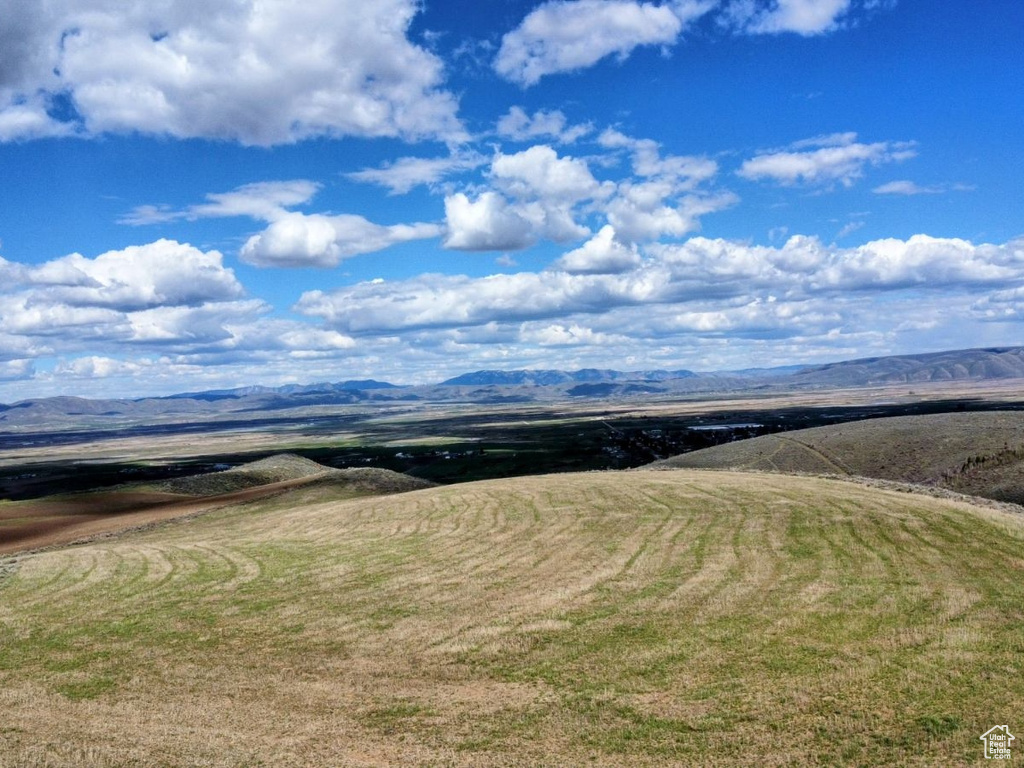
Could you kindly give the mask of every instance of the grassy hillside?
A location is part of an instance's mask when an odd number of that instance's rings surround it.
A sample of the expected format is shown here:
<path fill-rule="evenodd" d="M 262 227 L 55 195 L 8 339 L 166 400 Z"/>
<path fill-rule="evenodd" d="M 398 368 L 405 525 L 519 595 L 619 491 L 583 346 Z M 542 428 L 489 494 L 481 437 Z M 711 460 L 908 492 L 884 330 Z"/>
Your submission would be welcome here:
<path fill-rule="evenodd" d="M 172 519 L 193 516 L 218 508 L 287 494 L 287 503 L 297 503 L 307 495 L 319 501 L 333 501 L 363 496 L 399 493 L 431 487 L 433 483 L 388 470 L 375 468 L 333 469 L 294 455 L 281 454 L 224 471 L 191 476 L 157 483 L 134 483 L 98 491 L 62 494 L 24 501 L 0 501 L 0 555 L 79 541 Z M 298 494 L 300 488 L 308 489 L 308 494 Z"/>
<path fill-rule="evenodd" d="M 1024 705 L 1024 520 L 954 502 L 812 478 L 681 471 L 557 475 L 438 488 L 389 497 L 319 502 L 312 488 L 122 538 L 22 558 L 0 586 L 0 766 L 579 765 L 964 765 L 978 761 L 981 733 L 996 724 L 1014 723 Z"/>
<path fill-rule="evenodd" d="M 222 471 L 171 479 L 144 487 L 157 491 L 191 495 L 206 496 L 227 493 L 284 482 L 317 478 L 340 487 L 351 486 L 371 494 L 402 492 L 430 487 L 432 483 L 395 472 L 376 468 L 351 468 L 343 470 L 335 469 L 294 454 L 278 454 L 267 458 L 247 463 Z"/>
<path fill-rule="evenodd" d="M 994 411 L 883 418 L 768 435 L 680 455 L 650 466 L 664 468 L 743 469 L 849 475 L 933 485 L 958 492 L 1024 505 L 1024 411 Z"/>

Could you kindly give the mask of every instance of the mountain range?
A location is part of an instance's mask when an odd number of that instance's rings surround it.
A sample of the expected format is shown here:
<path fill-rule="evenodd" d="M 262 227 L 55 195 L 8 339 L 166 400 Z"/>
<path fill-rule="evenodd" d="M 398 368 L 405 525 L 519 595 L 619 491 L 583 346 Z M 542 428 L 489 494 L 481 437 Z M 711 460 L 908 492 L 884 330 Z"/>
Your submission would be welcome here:
<path fill-rule="evenodd" d="M 51 429 L 77 425 L 174 421 L 202 418 L 253 418 L 253 414 L 301 407 L 358 404 L 416 402 L 521 403 L 574 398 L 604 398 L 742 391 L 861 387 L 913 383 L 1024 378 L 1024 347 L 1001 347 L 858 359 L 816 366 L 789 366 L 713 372 L 674 370 L 621 371 L 608 369 L 554 370 L 483 370 L 463 374 L 432 385 L 399 385 L 371 379 L 274 387 L 251 386 L 136 399 L 89 399 L 65 396 L 24 400 L 10 405 L 0 404 L 0 432 L 37 428 Z"/>

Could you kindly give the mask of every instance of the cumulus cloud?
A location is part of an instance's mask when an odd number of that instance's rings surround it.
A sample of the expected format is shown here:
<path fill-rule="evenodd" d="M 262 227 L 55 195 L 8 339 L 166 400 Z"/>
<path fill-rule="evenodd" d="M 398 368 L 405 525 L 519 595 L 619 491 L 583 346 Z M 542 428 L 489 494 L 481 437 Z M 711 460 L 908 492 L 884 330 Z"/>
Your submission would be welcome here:
<path fill-rule="evenodd" d="M 1024 321 L 1024 287 L 1018 287 L 1005 290 L 995 291 L 973 303 L 970 310 L 974 316 L 986 321 L 997 322 L 1019 322 Z"/>
<path fill-rule="evenodd" d="M 624 244 L 615 239 L 615 230 L 611 225 L 605 225 L 594 237 L 579 248 L 565 254 L 555 263 L 554 268 L 573 274 L 603 274 L 624 272 L 639 266 L 641 257 L 635 244 Z"/>
<path fill-rule="evenodd" d="M 356 181 L 374 184 L 387 188 L 392 195 L 405 194 L 418 185 L 434 185 L 451 174 L 475 169 L 487 162 L 484 157 L 474 152 L 464 152 L 445 157 L 433 158 L 405 157 L 377 168 L 369 168 L 346 174 L 346 177 Z"/>
<path fill-rule="evenodd" d="M 259 300 L 243 300 L 232 302 L 213 302 L 194 307 L 184 306 L 161 306 L 129 314 L 127 319 L 131 325 L 131 342 L 141 344 L 171 346 L 180 349 L 202 347 L 226 341 L 234 337 L 229 325 L 250 324 L 269 311 L 269 305 Z"/>
<path fill-rule="evenodd" d="M 544 138 L 550 138 L 562 143 L 571 143 L 591 132 L 594 127 L 589 123 L 571 126 L 567 124 L 567 117 L 559 110 L 549 111 L 539 110 L 530 116 L 520 106 L 512 106 L 507 114 L 498 119 L 496 129 L 499 136 L 516 141 L 526 141 Z"/>
<path fill-rule="evenodd" d="M 504 197 L 491 190 L 479 195 L 475 202 L 463 193 L 456 193 L 445 198 L 445 208 L 447 231 L 444 241 L 445 247 L 456 250 L 485 251 L 500 250 L 519 250 L 534 244 L 538 236 L 532 223 L 517 212 Z"/>
<path fill-rule="evenodd" d="M 152 362 L 147 360 L 143 362 L 117 359 L 103 356 L 91 355 L 72 359 L 59 361 L 54 369 L 54 374 L 60 377 L 89 379 L 98 378 L 106 378 L 114 376 L 133 376 L 144 372 L 152 366 Z"/>
<path fill-rule="evenodd" d="M 611 191 L 601 185 L 593 176 L 584 160 L 571 157 L 559 157 L 554 149 L 545 145 L 538 145 L 521 152 L 509 155 L 499 154 L 491 163 L 491 176 L 507 192 L 521 199 L 540 198 L 555 200 L 571 205 L 583 200 L 603 196 Z"/>
<path fill-rule="evenodd" d="M 820 137 L 801 141 L 784 150 L 763 153 L 745 161 L 737 172 L 739 176 L 751 180 L 771 180 L 786 186 L 798 184 L 823 185 L 838 183 L 848 187 L 863 175 L 865 167 L 906 160 L 917 155 L 912 142 L 880 142 L 865 144 L 856 141 L 856 134 L 847 133 Z"/>
<path fill-rule="evenodd" d="M 107 307 L 122 311 L 127 311 L 168 304 L 191 305 L 237 298 L 245 292 L 232 270 L 223 266 L 223 256 L 217 251 L 202 251 L 189 245 L 170 240 L 161 239 L 152 243 L 104 253 L 92 260 L 76 253 L 27 269 L 23 274 L 23 282 L 33 287 L 36 294 L 72 307 Z"/>
<path fill-rule="evenodd" d="M 534 323 L 523 323 L 519 328 L 518 341 L 529 344 L 535 344 L 544 347 L 604 346 L 614 344 L 629 344 L 629 338 L 622 335 L 597 332 L 590 328 L 574 322 L 566 324 L 552 324 L 542 325 Z"/>
<path fill-rule="evenodd" d="M 78 307 L 65 304 L 43 292 L 29 291 L 10 296 L 0 296 L 0 317 L 8 339 L 12 336 L 24 343 L 29 340 L 33 349 L 43 339 L 48 352 L 54 345 L 73 340 L 117 340 L 127 338 L 131 331 L 123 312 L 97 307 Z"/>
<path fill-rule="evenodd" d="M 57 0 L 47 3 L 17 3 L 0 29 L 0 140 L 66 133 L 138 132 L 184 138 L 213 138 L 265 146 L 298 141 L 313 136 L 380 136 L 460 140 L 465 134 L 456 114 L 457 100 L 443 88 L 443 64 L 435 55 L 411 43 L 406 34 L 419 5 L 412 0 L 379 0 L 370 4 L 356 0 L 310 0 L 297 5 L 286 0 L 242 0 L 197 12 L 193 4 L 180 0 L 154 4 L 140 0 L 112 3 L 102 0 Z M 56 118 L 51 101 L 68 97 L 76 115 L 70 119 Z"/>
<path fill-rule="evenodd" d="M 18 140 L 27 140 L 50 137 L 68 136 L 74 133 L 74 127 L 57 121 L 49 115 L 44 100 L 37 96 L 20 102 L 14 102 L 3 108 L 3 89 L 0 89 L 0 143 Z"/>
<path fill-rule="evenodd" d="M 0 286 L 0 362 L 27 360 L 44 355 L 68 355 L 79 362 L 62 370 L 63 374 L 89 376 L 120 375 L 129 369 L 113 366 L 112 361 L 127 359 L 134 350 L 155 348 L 220 364 L 227 354 L 249 358 L 279 352 L 309 357 L 338 355 L 356 343 L 334 329 L 313 328 L 305 323 L 268 318 L 271 307 L 261 300 L 244 298 L 244 291 L 217 251 L 204 252 L 185 244 L 162 240 L 107 253 L 90 259 L 77 254 L 7 272 L 13 278 Z"/>
<path fill-rule="evenodd" d="M 257 298 L 206 302 L 195 306 L 170 304 L 139 309 L 115 309 L 104 306 L 76 306 L 64 303 L 45 286 L 25 286 L 0 298 L 0 380 L 40 378 L 31 361 L 41 356 L 62 356 L 51 373 L 42 376 L 48 381 L 146 377 L 152 387 L 160 379 L 180 377 L 199 378 L 212 375 L 203 368 L 209 366 L 226 369 L 259 361 L 268 365 L 249 374 L 254 377 L 288 361 L 330 360 L 349 357 L 357 345 L 354 339 L 333 329 L 318 328 L 304 322 L 267 317 L 272 307 Z M 145 356 L 155 350 L 162 354 L 158 359 Z M 97 390 L 95 394 L 110 396 L 109 390 Z M 135 394 L 139 390 L 128 388 L 126 394 Z"/>
<path fill-rule="evenodd" d="M 634 173 L 642 177 L 655 178 L 672 183 L 674 191 L 692 190 L 701 184 L 714 178 L 718 171 L 718 164 L 709 158 L 698 156 L 661 156 L 660 145 L 655 141 L 648 139 L 636 139 L 625 135 L 613 129 L 606 129 L 598 139 L 600 146 L 611 149 L 628 149 L 631 153 Z"/>
<path fill-rule="evenodd" d="M 856 289 L 879 288 L 891 289 L 913 286 L 983 286 L 1016 281 L 1024 276 L 1024 241 L 1012 241 L 1004 245 L 976 244 L 957 238 L 937 238 L 924 235 L 916 235 L 905 241 L 892 238 L 874 241 L 842 253 L 842 259 L 833 257 L 823 274 L 826 284 Z"/>
<path fill-rule="evenodd" d="M 18 381 L 30 379 L 35 372 L 34 361 L 29 359 L 18 359 L 12 360 L 0 361 L 0 381 Z"/>
<path fill-rule="evenodd" d="M 485 324 L 492 321 L 517 321 L 553 317 L 574 312 L 596 312 L 627 301 L 641 301 L 657 289 L 642 281 L 618 280 L 602 276 L 586 276 L 555 272 L 541 274 L 535 273 L 500 274 L 476 279 L 463 276 L 424 275 L 404 281 L 363 283 L 333 292 L 314 291 L 303 294 L 296 306 L 297 311 L 324 319 L 329 327 L 351 334 L 391 331 L 414 328 L 443 328 Z"/>
<path fill-rule="evenodd" d="M 506 79 L 524 86 L 534 85 L 546 75 L 577 70 L 591 66 L 607 56 L 616 56 L 621 60 L 627 58 L 636 47 L 648 45 L 668 45 L 674 43 L 688 24 L 708 11 L 715 3 L 683 0 L 661 5 L 625 0 L 550 0 L 532 11 L 517 28 L 504 36 L 494 63 L 494 70 Z"/>
<path fill-rule="evenodd" d="M 676 185 L 666 181 L 649 181 L 637 183 L 625 182 L 619 185 L 618 193 L 608 205 L 606 211 L 608 220 L 614 227 L 620 238 L 630 242 L 653 240 L 663 237 L 681 237 L 698 229 L 700 216 L 726 209 L 736 204 L 739 199 L 734 193 L 728 192 L 706 195 L 692 194 L 675 201 Z"/>
<path fill-rule="evenodd" d="M 402 224 L 386 226 L 373 223 L 361 216 L 350 214 L 334 215 L 301 213 L 287 208 L 308 202 L 320 188 L 319 184 L 306 180 L 249 183 L 227 193 L 209 193 L 206 202 L 178 210 L 157 206 L 140 206 L 121 220 L 125 223 L 142 224 L 185 218 L 189 219 L 245 216 L 270 223 L 263 231 L 248 238 L 239 254 L 243 261 L 260 267 L 334 267 L 342 260 L 354 255 L 378 251 L 399 243 L 441 236 L 443 230 L 439 225 L 426 223 Z"/>
<path fill-rule="evenodd" d="M 529 246 L 544 238 L 559 242 L 589 236 L 590 230 L 576 220 L 575 209 L 580 203 L 609 196 L 614 185 L 597 182 L 584 160 L 570 157 L 559 157 L 556 151 L 547 145 L 537 145 L 521 152 L 509 155 L 499 153 L 491 162 L 489 176 L 497 190 L 483 191 L 473 201 L 464 193 L 449 194 L 445 201 L 447 233 L 444 243 L 446 247 L 459 250 L 518 250 Z"/>
<path fill-rule="evenodd" d="M 734 193 L 727 191 L 713 192 L 699 191 L 701 187 L 714 179 L 718 172 L 718 163 L 706 157 L 662 155 L 660 145 L 653 140 L 632 138 L 612 129 L 607 129 L 598 138 L 598 143 L 604 148 L 617 151 L 624 150 L 629 153 L 635 178 L 627 178 L 617 184 L 616 193 L 604 208 L 608 222 L 614 226 L 619 239 L 631 242 L 657 239 L 661 237 L 680 237 L 698 229 L 700 217 L 735 205 L 739 199 Z"/>
<path fill-rule="evenodd" d="M 647 257 L 630 270 L 613 274 L 575 273 L 553 270 L 542 273 L 499 274 L 480 279 L 461 276 L 426 275 L 402 281 L 362 283 L 331 292 L 315 291 L 304 294 L 295 309 L 323 320 L 330 327 L 347 334 L 389 334 L 410 329 L 451 328 L 605 314 L 624 307 L 682 307 L 685 312 L 695 303 L 743 298 L 779 304 L 771 310 L 774 316 L 783 317 L 785 305 L 818 297 L 834 300 L 855 291 L 863 294 L 907 290 L 985 289 L 1024 281 L 1024 244 L 1016 241 L 1002 245 L 975 245 L 966 241 L 917 235 L 907 240 L 877 240 L 852 249 L 830 246 L 813 237 L 793 236 L 781 247 L 755 246 L 718 239 L 694 238 L 678 245 L 649 246 Z"/>
<path fill-rule="evenodd" d="M 291 212 L 275 219 L 264 231 L 249 238 L 240 251 L 240 258 L 247 263 L 264 267 L 334 267 L 342 260 L 354 255 L 377 251 L 402 242 L 441 236 L 442 229 L 439 225 L 421 224 L 384 226 L 373 223 L 358 215 L 343 215 L 331 216 Z"/>
<path fill-rule="evenodd" d="M 94 355 L 66 357 L 58 361 L 53 372 L 55 378 L 87 380 L 144 376 L 149 379 L 182 376 L 194 382 L 196 377 L 211 376 L 210 366 L 229 369 L 240 364 L 264 362 L 262 368 L 249 372 L 249 382 L 266 373 L 269 367 L 283 363 L 293 366 L 298 362 L 347 358 L 356 344 L 354 340 L 334 331 L 314 328 L 299 322 L 260 317 L 268 308 L 259 302 L 238 303 L 227 305 L 212 305 L 202 308 L 164 308 L 134 314 L 132 318 L 137 334 L 132 340 L 135 349 L 160 350 L 160 357 L 133 355 L 129 358 Z"/>

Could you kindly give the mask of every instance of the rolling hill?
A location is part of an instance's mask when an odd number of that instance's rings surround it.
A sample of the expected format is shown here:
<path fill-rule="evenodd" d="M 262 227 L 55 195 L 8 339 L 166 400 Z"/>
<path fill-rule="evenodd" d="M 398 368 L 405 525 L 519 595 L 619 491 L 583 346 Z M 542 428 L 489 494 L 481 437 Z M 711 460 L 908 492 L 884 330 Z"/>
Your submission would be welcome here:
<path fill-rule="evenodd" d="M 788 380 L 795 386 L 810 384 L 838 386 L 842 387 L 971 380 L 1011 379 L 1024 377 L 1024 347 L 1005 347 L 946 351 L 934 353 L 866 358 L 807 368 L 796 372 Z"/>
<path fill-rule="evenodd" d="M 935 486 L 956 492 L 1024 505 L 1024 411 L 991 411 L 909 416 L 874 419 L 767 435 L 683 454 L 651 465 L 658 468 L 742 469 L 858 476 Z"/>
<path fill-rule="evenodd" d="M 1018 715 L 1024 706 L 1024 519 L 958 502 L 818 478 L 700 471 L 638 471 L 530 477 L 435 488 L 394 496 L 335 500 L 285 494 L 213 510 L 203 516 L 90 544 L 0 562 L 0 766 L 249 765 L 655 766 L 962 765 L 980 760 L 979 734 Z"/>
<path fill-rule="evenodd" d="M 188 476 L 155 483 L 129 483 L 103 490 L 55 495 L 26 501 L 0 501 L 0 554 L 64 544 L 97 537 L 114 535 L 123 530 L 206 513 L 211 510 L 283 495 L 292 503 L 300 503 L 303 499 L 334 500 L 366 495 L 382 495 L 432 487 L 433 483 L 381 468 L 333 469 L 295 455 L 280 454 L 222 471 Z"/>

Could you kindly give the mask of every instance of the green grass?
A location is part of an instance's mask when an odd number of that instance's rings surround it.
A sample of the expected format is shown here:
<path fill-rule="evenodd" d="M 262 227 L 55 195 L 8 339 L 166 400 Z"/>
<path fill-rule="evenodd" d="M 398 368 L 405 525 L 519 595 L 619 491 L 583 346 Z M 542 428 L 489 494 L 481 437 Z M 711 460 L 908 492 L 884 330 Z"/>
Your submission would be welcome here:
<path fill-rule="evenodd" d="M 934 499 L 809 478 L 694 472 L 546 476 L 439 488 L 394 497 L 336 500 L 303 494 L 261 501 L 113 541 L 24 557 L 17 572 L 0 582 L 0 764 L 91 765 L 310 765 L 343 763 L 457 765 L 960 765 L 978 762 L 981 733 L 1024 712 L 1024 527 L 1020 518 Z"/>

